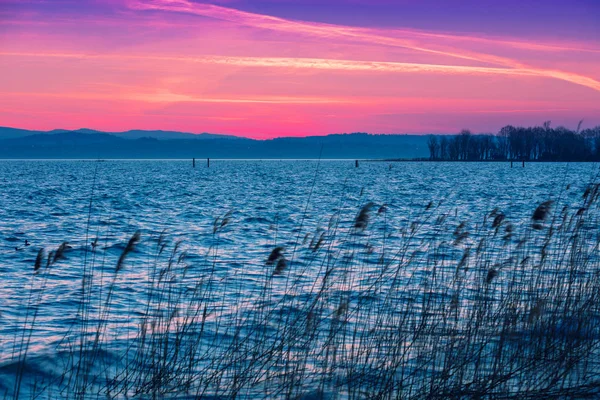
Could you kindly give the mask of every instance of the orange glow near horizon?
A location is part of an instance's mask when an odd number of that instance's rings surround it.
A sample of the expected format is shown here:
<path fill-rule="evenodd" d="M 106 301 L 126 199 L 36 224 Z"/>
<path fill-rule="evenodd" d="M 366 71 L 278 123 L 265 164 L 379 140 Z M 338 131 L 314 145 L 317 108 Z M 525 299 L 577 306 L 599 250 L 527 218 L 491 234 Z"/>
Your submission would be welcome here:
<path fill-rule="evenodd" d="M 231 134 L 257 138 L 315 135 L 359 131 L 375 133 L 452 133 L 466 127 L 478 132 L 497 131 L 502 125 L 535 125 L 547 120 L 571 126 L 583 118 L 586 125 L 600 125 L 600 48 L 592 41 L 560 41 L 420 30 L 405 28 L 361 27 L 283 18 L 237 9 L 234 2 L 217 5 L 185 0 L 125 0 L 102 3 L 102 12 L 50 12 L 46 9 L 13 7 L 0 11 L 4 26 L 0 34 L 1 125 L 40 130 L 88 128 L 110 131 L 134 129 L 154 129 Z"/>

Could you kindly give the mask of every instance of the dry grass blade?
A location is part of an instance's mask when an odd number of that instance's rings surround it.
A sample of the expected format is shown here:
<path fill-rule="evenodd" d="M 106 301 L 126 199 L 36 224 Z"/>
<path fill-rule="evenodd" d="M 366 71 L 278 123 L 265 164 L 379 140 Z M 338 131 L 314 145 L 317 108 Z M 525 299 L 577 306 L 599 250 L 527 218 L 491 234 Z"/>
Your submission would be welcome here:
<path fill-rule="evenodd" d="M 314 246 L 312 246 L 312 250 L 313 252 L 317 252 L 324 242 L 324 237 L 325 233 L 323 232 L 322 232 L 319 237 L 319 238 Z"/>
<path fill-rule="evenodd" d="M 456 237 L 460 236 L 461 234 L 464 230 L 466 226 L 466 223 L 463 221 L 458 225 L 453 234 Z"/>
<path fill-rule="evenodd" d="M 498 275 L 498 271 L 496 269 L 492 268 L 490 268 L 487 273 L 486 278 L 486 283 L 489 284 L 493 281 L 494 278 Z"/>
<path fill-rule="evenodd" d="M 48 254 L 46 262 L 46 267 L 48 267 L 52 264 L 54 259 L 55 251 L 50 251 Z"/>
<path fill-rule="evenodd" d="M 302 242 L 303 245 L 307 243 L 308 241 L 309 236 L 310 238 L 310 233 L 306 233 Z"/>
<path fill-rule="evenodd" d="M 274 271 L 274 274 L 277 275 L 281 274 L 287 267 L 287 261 L 284 257 L 280 257 L 277 263 L 276 267 Z"/>
<path fill-rule="evenodd" d="M 284 248 L 279 246 L 274 248 L 267 259 L 266 264 L 268 265 L 272 265 L 283 256 L 283 254 Z"/>
<path fill-rule="evenodd" d="M 40 249 L 37 254 L 34 266 L 34 272 L 36 272 L 41 268 L 43 260 L 44 260 L 45 256 L 44 248 L 40 248 Z"/>
<path fill-rule="evenodd" d="M 492 228 L 497 228 L 503 223 L 505 219 L 505 215 L 504 214 L 500 212 L 495 215 L 492 225 Z"/>
<path fill-rule="evenodd" d="M 335 317 L 339 317 L 338 318 L 344 315 L 348 309 L 348 301 L 344 300 L 342 300 L 337 308 L 335 312 Z"/>
<path fill-rule="evenodd" d="M 116 269 L 115 272 L 119 272 L 122 268 L 125 260 L 129 253 L 130 253 L 134 250 L 136 245 L 139 243 L 141 235 L 139 231 L 136 231 L 132 237 L 131 237 L 121 255 L 117 263 Z"/>
<path fill-rule="evenodd" d="M 227 212 L 222 219 L 220 224 L 220 228 L 223 228 L 230 223 L 233 212 L 232 210 L 231 210 Z"/>
<path fill-rule="evenodd" d="M 218 231 L 222 229 L 226 226 L 231 222 L 231 218 L 233 214 L 233 210 L 229 210 L 223 217 L 216 217 L 213 223 L 213 234 L 217 233 Z"/>
<path fill-rule="evenodd" d="M 371 209 L 374 205 L 374 202 L 370 202 L 365 205 L 362 208 L 358 214 L 355 220 L 354 227 L 359 230 L 365 230 L 368 225 L 370 217 L 370 213 Z"/>
<path fill-rule="evenodd" d="M 467 266 L 470 255 L 470 248 L 466 248 L 461 259 L 460 259 L 459 263 L 457 267 L 459 269 L 468 267 Z"/>
<path fill-rule="evenodd" d="M 64 255 L 65 251 L 69 248 L 68 243 L 66 241 L 61 244 L 53 254 L 53 257 L 51 262 L 52 264 L 60 260 L 65 258 Z"/>
<path fill-rule="evenodd" d="M 455 237 L 454 245 L 457 246 L 459 245 L 469 237 L 469 232 L 465 231 L 461 231 L 463 232 L 458 233 Z"/>
<path fill-rule="evenodd" d="M 532 216 L 533 221 L 538 223 L 546 220 L 547 217 L 550 212 L 553 202 L 551 199 L 540 204 L 535 210 Z"/>

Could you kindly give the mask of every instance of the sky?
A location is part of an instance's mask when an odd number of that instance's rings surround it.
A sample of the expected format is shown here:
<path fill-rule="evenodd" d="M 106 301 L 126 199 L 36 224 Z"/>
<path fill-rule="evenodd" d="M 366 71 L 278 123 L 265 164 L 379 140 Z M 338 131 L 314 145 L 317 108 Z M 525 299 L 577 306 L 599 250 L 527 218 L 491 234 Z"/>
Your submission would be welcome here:
<path fill-rule="evenodd" d="M 504 125 L 541 125 L 545 120 L 574 129 L 582 118 L 584 128 L 600 124 L 600 0 L 462 0 L 216 0 L 0 0 L 0 125 L 41 130 L 89 128 L 108 131 L 154 129 L 231 134 L 255 138 L 318 135 L 348 132 L 442 134 L 468 129 L 478 133 L 496 132 Z"/>

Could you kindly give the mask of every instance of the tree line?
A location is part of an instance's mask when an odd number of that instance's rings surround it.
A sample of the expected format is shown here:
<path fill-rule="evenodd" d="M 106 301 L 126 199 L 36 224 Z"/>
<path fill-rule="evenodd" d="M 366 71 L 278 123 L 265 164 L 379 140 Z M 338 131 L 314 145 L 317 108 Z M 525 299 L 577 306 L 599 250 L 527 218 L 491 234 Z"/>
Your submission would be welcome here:
<path fill-rule="evenodd" d="M 444 136 L 440 135 L 430 135 L 427 142 L 431 160 L 450 161 L 495 161 L 508 160 L 541 161 L 600 161 L 600 126 L 581 130 L 581 121 L 576 130 L 571 130 L 561 126 L 554 128 L 550 128 L 550 121 L 546 121 L 542 126 L 530 127 L 516 127 L 509 125 L 504 127 L 496 134 L 473 134 L 468 130 L 463 130 L 457 135 Z"/>

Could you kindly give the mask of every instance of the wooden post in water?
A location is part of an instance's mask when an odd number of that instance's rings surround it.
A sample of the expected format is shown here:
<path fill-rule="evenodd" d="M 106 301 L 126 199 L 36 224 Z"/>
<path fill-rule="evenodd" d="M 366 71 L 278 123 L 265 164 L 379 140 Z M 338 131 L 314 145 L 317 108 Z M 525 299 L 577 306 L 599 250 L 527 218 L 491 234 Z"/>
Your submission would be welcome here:
<path fill-rule="evenodd" d="M 359 164 L 358 160 L 355 160 L 355 167 L 358 168 L 359 166 Z"/>
<path fill-rule="evenodd" d="M 522 164 L 523 169 L 525 166 L 525 162 L 523 159 Z"/>
<path fill-rule="evenodd" d="M 210 166 L 210 158 L 207 158 L 207 168 L 211 167 Z"/>
<path fill-rule="evenodd" d="M 513 167 L 513 162 L 511 159 L 510 166 L 512 169 Z"/>
<path fill-rule="evenodd" d="M 195 158 L 193 158 L 193 167 L 194 169 L 196 165 L 195 161 Z"/>

